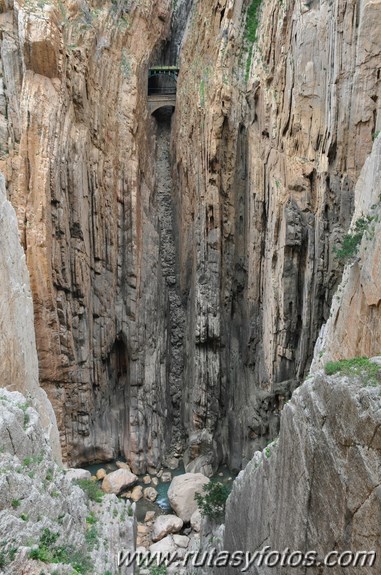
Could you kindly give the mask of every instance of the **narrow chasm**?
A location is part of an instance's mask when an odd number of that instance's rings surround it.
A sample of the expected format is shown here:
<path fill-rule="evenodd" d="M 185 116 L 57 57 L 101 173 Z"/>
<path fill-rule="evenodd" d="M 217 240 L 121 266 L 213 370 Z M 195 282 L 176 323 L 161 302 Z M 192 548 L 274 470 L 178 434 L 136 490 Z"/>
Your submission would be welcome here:
<path fill-rule="evenodd" d="M 171 132 L 173 108 L 169 107 L 162 107 L 154 113 L 156 125 L 156 146 L 155 169 L 156 178 L 155 191 L 155 201 L 157 208 L 159 227 L 159 249 L 161 270 L 166 287 L 166 312 L 168 335 L 166 344 L 167 354 L 167 369 L 168 393 L 167 404 L 170 410 L 169 415 L 172 425 L 171 447 L 169 457 L 182 455 L 183 435 L 181 423 L 181 406 L 184 363 L 184 347 L 185 313 L 179 289 L 179 278 L 176 239 L 177 238 L 175 213 L 173 197 L 173 189 L 171 149 Z"/>
<path fill-rule="evenodd" d="M 378 559 L 363 570 L 364 575 L 381 574 L 381 392 L 381 0 L 57 0 L 0 0 L 0 574 L 165 575 L 235 575 L 238 571 L 259 575 L 329 575 L 359 575 L 358 565 L 348 565 L 348 553 L 369 553 Z M 176 558 L 175 565 L 154 565 L 157 552 Z M 333 551 L 344 552 L 335 566 L 324 561 Z M 129 553 L 135 549 L 144 554 L 134 566 Z"/>

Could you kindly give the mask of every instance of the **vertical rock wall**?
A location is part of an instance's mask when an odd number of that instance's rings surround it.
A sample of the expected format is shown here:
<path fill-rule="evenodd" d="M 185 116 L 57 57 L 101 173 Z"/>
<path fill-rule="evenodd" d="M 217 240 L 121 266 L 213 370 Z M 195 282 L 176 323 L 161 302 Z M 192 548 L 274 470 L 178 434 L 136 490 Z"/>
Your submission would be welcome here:
<path fill-rule="evenodd" d="M 8 179 L 11 199 L 16 209 L 30 273 L 35 306 L 35 317 L 41 381 L 53 404 L 57 415 L 64 455 L 72 464 L 115 457 L 120 451 L 129 458 L 135 470 L 156 465 L 171 438 L 171 419 L 168 414 L 166 294 L 162 279 L 159 251 L 159 229 L 153 177 L 156 121 L 146 111 L 146 72 L 151 53 L 168 33 L 169 1 L 114 3 L 73 1 L 43 4 L 36 2 L 8 2 L 0 16 L 2 35 L 2 85 L 3 167 Z"/>
<path fill-rule="evenodd" d="M 235 481 L 227 506 L 224 543 L 224 549 L 231 551 L 241 550 L 259 553 L 268 546 L 269 564 L 264 560 L 255 562 L 247 572 L 251 575 L 276 575 L 283 573 L 322 575 L 356 575 L 362 572 L 372 575 L 380 572 L 380 525 L 379 518 L 381 509 L 380 490 L 380 397 L 378 388 L 365 387 L 363 382 L 337 376 L 329 378 L 320 372 L 304 383 L 284 409 L 278 444 L 256 455 Z M 360 564 L 349 566 L 323 566 L 328 553 L 339 552 L 376 552 L 376 561 L 364 567 Z M 315 552 L 318 565 L 306 566 L 299 560 L 302 553 Z M 276 564 L 274 552 L 284 553 L 288 548 L 290 564 Z M 237 573 L 237 568 L 215 569 L 224 575 Z M 338 556 L 331 555 L 330 561 L 338 561 Z"/>
<path fill-rule="evenodd" d="M 40 416 L 41 426 L 52 450 L 53 455 L 57 462 L 61 462 L 61 450 L 59 442 L 59 436 L 55 414 L 44 390 L 39 386 L 37 353 L 35 337 L 32 294 L 30 288 L 29 276 L 25 260 L 25 256 L 19 241 L 16 214 L 10 203 L 7 199 L 3 175 L 0 173 L 0 275 L 1 279 L 0 302 L 0 386 L 12 391 L 18 391 L 24 394 L 29 402 L 36 408 Z"/>
<path fill-rule="evenodd" d="M 332 249 L 348 228 L 353 209 L 353 188 L 380 124 L 380 89 L 379 2 L 339 0 L 303 5 L 292 0 L 263 2 L 254 47 L 245 38 L 245 16 L 250 2 L 242 0 L 179 1 L 172 19 L 170 0 L 111 2 L 68 0 L 43 4 L 35 0 L 1 2 L 0 161 L 17 215 L 31 277 L 41 380 L 57 413 L 64 455 L 71 463 L 107 459 L 124 452 L 135 472 L 156 465 L 166 453 L 170 462 L 186 448 L 185 460 L 191 469 L 211 472 L 223 458 L 236 469 L 249 460 L 253 452 L 278 433 L 282 405 L 306 373 L 321 325 L 325 321 L 341 271 Z M 162 57 L 172 61 L 181 44 L 177 108 L 172 123 L 172 187 L 164 190 L 155 168 L 170 169 L 165 154 L 170 136 L 158 127 L 158 120 L 148 115 L 146 104 L 147 66 Z"/>
<path fill-rule="evenodd" d="M 381 247 L 381 136 L 375 140 L 372 152 L 365 164 L 355 189 L 355 209 L 350 233 L 352 233 L 356 222 L 362 217 L 367 223 L 358 250 L 354 250 L 343 276 L 340 286 L 333 300 L 330 317 L 322 329 L 315 351 L 313 369 L 323 367 L 327 361 L 364 356 L 369 357 L 380 354 L 381 344 L 381 263 L 380 259 Z"/>
<path fill-rule="evenodd" d="M 182 53 L 180 82 L 175 129 L 179 245 L 182 286 L 187 303 L 187 354 L 184 423 L 191 436 L 191 458 L 201 454 L 215 463 L 224 453 L 233 467 L 238 467 L 278 432 L 280 408 L 307 372 L 321 324 L 329 317 L 330 302 L 342 272 L 332 250 L 349 226 L 353 207 L 353 189 L 371 147 L 374 134 L 380 127 L 380 3 L 338 1 L 303 4 L 286 1 L 262 2 L 253 51 L 244 40 L 247 2 L 218 0 L 196 3 Z"/>
<path fill-rule="evenodd" d="M 273 551 L 316 551 L 320 562 L 331 551 L 375 551 L 377 559 L 373 566 L 363 567 L 364 572 L 371 574 L 380 572 L 380 438 L 380 387 L 369 381 L 366 372 L 361 376 L 345 377 L 339 374 L 329 378 L 319 369 L 329 360 L 379 353 L 379 261 L 380 167 L 381 137 L 374 142 L 372 153 L 366 161 L 356 186 L 354 220 L 371 212 L 373 218 L 368 231 L 364 235 L 357 258 L 345 271 L 332 305 L 331 315 L 315 350 L 314 371 L 283 409 L 279 440 L 254 457 L 236 480 L 228 502 L 225 526 L 225 549 L 261 551 L 267 544 Z M 330 573 L 355 575 L 362 570 L 359 565 L 344 567 L 308 566 L 307 573 L 326 574 Z M 264 563 L 248 572 L 263 575 L 280 573 L 288 567 L 266 567 Z M 306 572 L 306 566 L 291 569 L 296 575 Z M 226 575 L 235 569 L 226 569 Z"/>

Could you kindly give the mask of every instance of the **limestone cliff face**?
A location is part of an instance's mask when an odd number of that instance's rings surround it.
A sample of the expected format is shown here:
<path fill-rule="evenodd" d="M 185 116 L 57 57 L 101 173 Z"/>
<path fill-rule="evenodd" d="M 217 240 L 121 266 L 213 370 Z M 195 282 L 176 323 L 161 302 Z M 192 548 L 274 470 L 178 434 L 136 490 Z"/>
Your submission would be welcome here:
<path fill-rule="evenodd" d="M 0 275 L 1 279 L 0 302 L 0 387 L 23 393 L 40 414 L 41 425 L 57 462 L 61 461 L 61 451 L 55 414 L 45 392 L 39 385 L 38 363 L 35 336 L 32 295 L 30 289 L 29 276 L 25 260 L 25 256 L 19 240 L 15 210 L 7 199 L 3 176 L 0 173 Z"/>
<path fill-rule="evenodd" d="M 353 254 L 354 259 L 345 269 L 342 281 L 333 301 L 331 312 L 327 324 L 323 326 L 315 351 L 313 368 L 316 369 L 324 365 L 327 361 L 362 356 L 369 357 L 378 354 L 381 348 L 381 314 L 380 310 L 381 292 L 381 263 L 380 259 L 381 247 L 381 138 L 377 137 L 372 152 L 365 164 L 356 186 L 355 197 L 355 209 L 353 217 L 352 226 L 361 218 L 369 220 L 358 252 Z"/>
<path fill-rule="evenodd" d="M 51 447 L 44 436 L 40 417 L 20 393 L 0 389 L 0 439 L 1 443 L 0 464 L 0 551 L 2 575 L 37 575 L 56 572 L 62 574 L 78 572 L 100 575 L 118 571 L 117 560 L 119 549 L 133 550 L 134 546 L 135 530 L 134 509 L 131 504 L 112 495 L 106 495 L 97 503 L 90 499 L 65 471 L 53 461 Z M 125 567 L 125 575 L 131 575 L 133 567 Z"/>
<path fill-rule="evenodd" d="M 262 550 L 267 544 L 273 550 L 316 551 L 321 561 L 330 551 L 375 551 L 378 558 L 373 567 L 366 567 L 366 573 L 379 573 L 380 569 L 380 464 L 380 389 L 367 382 L 366 375 L 361 377 L 326 376 L 321 370 L 326 361 L 380 353 L 380 316 L 379 311 L 380 289 L 380 202 L 381 138 L 377 137 L 358 179 L 355 190 L 355 208 L 352 225 L 361 217 L 370 217 L 358 253 L 347 267 L 332 304 L 331 314 L 316 345 L 313 372 L 283 409 L 279 439 L 262 452 L 258 452 L 236 480 L 227 507 L 224 544 L 226 549 Z M 309 567 L 307 571 L 319 575 L 331 572 L 357 575 L 359 566 L 341 568 L 337 565 L 334 569 L 327 567 Z M 270 568 L 263 564 L 248 572 L 263 575 L 281 572 L 285 568 Z M 296 575 L 305 573 L 305 567 L 291 569 Z M 227 569 L 227 574 L 235 571 Z"/>
<path fill-rule="evenodd" d="M 272 551 L 316 551 L 318 560 L 322 561 L 327 554 L 333 551 L 375 551 L 378 559 L 373 566 L 363 567 L 368 575 L 380 572 L 380 526 L 379 517 L 381 509 L 380 494 L 380 397 L 378 388 L 367 387 L 361 382 L 339 376 L 329 377 L 320 372 L 295 391 L 291 400 L 283 409 L 279 442 L 256 455 L 236 480 L 227 507 L 224 548 L 228 550 L 248 550 L 253 553 L 269 546 Z M 295 567 L 267 566 L 263 563 L 252 566 L 248 574 L 272 575 L 289 571 L 298 575 L 306 573 L 324 575 L 333 572 L 337 575 L 357 575 L 361 570 L 358 565 L 351 567 Z M 235 568 L 215 570 L 225 574 L 237 573 Z"/>
<path fill-rule="evenodd" d="M 180 82 L 174 135 L 176 147 L 177 207 L 181 284 L 187 304 L 187 337 L 186 394 L 184 400 L 184 424 L 191 436 L 190 458 L 202 454 L 204 462 L 225 455 L 232 467 L 240 467 L 264 441 L 278 432 L 280 408 L 308 369 L 321 324 L 328 318 L 331 300 L 341 273 L 332 250 L 349 226 L 353 208 L 354 186 L 372 145 L 372 136 L 381 126 L 380 105 L 380 2 L 336 2 L 302 3 L 270 1 L 263 3 L 250 67 L 250 49 L 244 49 L 244 15 L 248 2 L 216 1 L 196 3 L 182 52 Z"/>
<path fill-rule="evenodd" d="M 167 35 L 170 1 L 114 3 L 73 1 L 42 4 L 35 2 L 5 3 L 1 17 L 2 42 L 3 168 L 8 178 L 11 201 L 16 208 L 32 282 L 41 381 L 54 406 L 58 419 L 64 456 L 73 463 L 111 458 L 123 451 L 137 470 L 157 463 L 163 446 L 171 440 L 170 418 L 167 413 L 166 360 L 166 296 L 162 281 L 159 257 L 159 229 L 155 204 L 153 175 L 154 139 L 149 137 L 155 126 L 146 109 L 146 71 L 150 57 L 160 39 Z"/>
<path fill-rule="evenodd" d="M 380 124 L 380 2 L 339 0 L 303 5 L 289 0 L 265 2 L 254 48 L 245 42 L 245 16 L 249 3 L 242 0 L 181 0 L 174 5 L 170 0 L 112 2 L 68 0 L 48 4 L 30 0 L 1 1 L 0 161 L 17 215 L 31 277 L 41 380 L 57 412 L 64 457 L 74 463 L 106 459 L 124 452 L 135 472 L 159 464 L 164 457 L 175 466 L 183 452 L 190 469 L 212 472 L 222 458 L 238 469 L 279 430 L 279 410 L 307 371 L 320 326 L 325 321 L 341 273 L 331 249 L 348 228 L 353 210 L 353 188 Z M 172 63 L 179 53 L 181 68 L 175 117 L 149 116 L 146 103 L 148 64 L 164 61 Z"/>

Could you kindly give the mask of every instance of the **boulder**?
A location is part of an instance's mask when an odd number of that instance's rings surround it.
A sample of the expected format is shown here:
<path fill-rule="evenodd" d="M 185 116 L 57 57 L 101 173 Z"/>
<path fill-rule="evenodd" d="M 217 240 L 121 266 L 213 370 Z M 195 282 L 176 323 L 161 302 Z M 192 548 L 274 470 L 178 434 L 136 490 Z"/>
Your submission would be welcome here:
<path fill-rule="evenodd" d="M 148 475 L 147 475 L 143 477 L 143 483 L 147 485 L 151 483 L 151 477 Z"/>
<path fill-rule="evenodd" d="M 167 482 L 171 482 L 172 478 L 172 475 L 170 471 L 166 471 L 162 473 L 161 477 L 161 481 L 165 483 Z"/>
<path fill-rule="evenodd" d="M 202 517 L 200 512 L 198 509 L 192 514 L 191 518 L 190 523 L 191 521 L 191 526 L 194 531 L 199 533 L 201 529 L 201 525 Z"/>
<path fill-rule="evenodd" d="M 183 520 L 175 515 L 162 515 L 157 517 L 154 523 L 153 530 L 152 539 L 154 542 L 162 540 L 165 537 L 170 534 L 177 533 L 182 529 L 183 525 Z"/>
<path fill-rule="evenodd" d="M 90 480 L 91 478 L 91 473 L 87 470 L 81 469 L 77 468 L 79 469 L 68 469 L 66 473 L 66 477 L 72 481 L 77 480 Z"/>
<path fill-rule="evenodd" d="M 177 547 L 184 548 L 184 549 L 188 548 L 190 539 L 187 536 L 183 535 L 178 535 L 176 534 L 172 536 Z"/>
<path fill-rule="evenodd" d="M 197 509 L 197 504 L 194 498 L 195 493 L 202 493 L 204 485 L 208 484 L 210 480 L 200 473 L 188 473 L 175 477 L 172 481 L 168 491 L 168 497 L 172 508 L 175 512 L 185 523 L 189 523 L 192 515 Z"/>
<path fill-rule="evenodd" d="M 134 487 L 130 495 L 131 499 L 136 502 L 143 498 L 143 490 L 142 486 L 138 486 Z"/>
<path fill-rule="evenodd" d="M 127 463 L 119 461 L 116 461 L 116 465 L 118 468 L 119 469 L 124 469 L 128 471 L 131 471 L 130 467 Z"/>
<path fill-rule="evenodd" d="M 152 502 L 153 502 L 157 499 L 158 495 L 158 493 L 153 487 L 149 487 L 145 489 L 144 490 L 144 498 Z"/>
<path fill-rule="evenodd" d="M 137 531 L 138 535 L 142 536 L 143 535 L 147 535 L 149 531 L 149 527 L 145 525 L 139 524 L 137 527 Z"/>
<path fill-rule="evenodd" d="M 150 545 L 149 550 L 151 554 L 166 553 L 172 553 L 176 552 L 177 548 L 174 542 L 172 535 L 168 535 L 163 539 L 157 542 Z"/>
<path fill-rule="evenodd" d="M 148 522 L 152 521 L 155 517 L 155 511 L 147 511 L 145 515 L 144 521 L 147 522 Z"/>
<path fill-rule="evenodd" d="M 103 480 L 104 478 L 107 474 L 105 469 L 101 468 L 96 473 L 96 478 L 99 480 Z"/>
<path fill-rule="evenodd" d="M 136 475 L 125 469 L 119 469 L 109 474 L 103 479 L 102 486 L 103 491 L 107 493 L 112 493 L 117 495 L 123 490 L 134 484 L 138 479 Z"/>

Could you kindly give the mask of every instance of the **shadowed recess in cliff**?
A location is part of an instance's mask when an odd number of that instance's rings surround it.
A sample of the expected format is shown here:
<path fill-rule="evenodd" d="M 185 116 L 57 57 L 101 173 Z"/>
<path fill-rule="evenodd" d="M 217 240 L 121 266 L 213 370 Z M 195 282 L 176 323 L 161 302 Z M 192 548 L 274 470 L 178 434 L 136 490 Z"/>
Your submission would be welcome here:
<path fill-rule="evenodd" d="M 168 322 L 167 359 L 167 404 L 170 410 L 169 417 L 172 426 L 167 426 L 167 445 L 171 444 L 170 455 L 181 452 L 182 439 L 181 421 L 180 417 L 184 362 L 184 343 L 185 315 L 179 292 L 179 282 L 178 261 L 175 240 L 178 235 L 176 229 L 172 192 L 173 185 L 170 146 L 171 136 L 172 108 L 166 107 L 156 111 L 154 115 L 157 127 L 156 138 L 156 158 L 155 167 L 156 176 L 155 199 L 157 207 L 160 240 L 159 247 L 161 270 L 166 287 L 166 307 L 165 314 Z"/>

